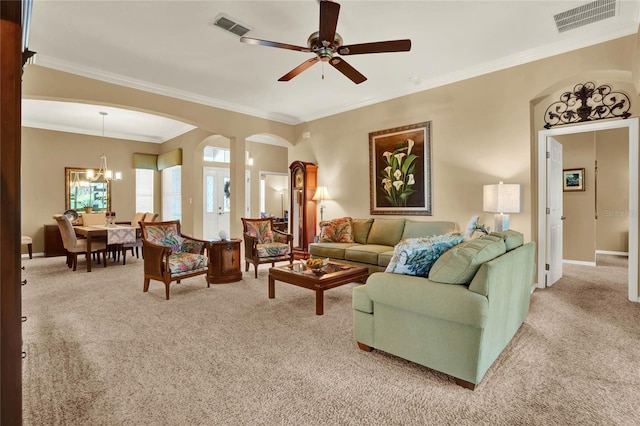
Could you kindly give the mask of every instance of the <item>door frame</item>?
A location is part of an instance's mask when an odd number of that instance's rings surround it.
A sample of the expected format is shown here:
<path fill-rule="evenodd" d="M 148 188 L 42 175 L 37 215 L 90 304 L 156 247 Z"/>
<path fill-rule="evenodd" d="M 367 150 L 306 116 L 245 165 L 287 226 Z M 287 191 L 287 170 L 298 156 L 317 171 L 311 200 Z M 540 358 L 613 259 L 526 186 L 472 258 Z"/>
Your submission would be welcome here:
<path fill-rule="evenodd" d="M 638 179 L 639 130 L 638 118 L 629 118 L 631 119 L 588 123 L 573 126 L 539 130 L 538 135 L 538 151 L 537 155 L 538 163 L 538 195 L 537 202 L 538 208 L 537 245 L 538 249 L 537 288 L 545 288 L 546 238 L 546 198 L 547 194 L 546 143 L 546 137 L 623 128 L 627 128 L 629 133 L 629 208 L 628 212 L 629 224 L 628 291 L 628 299 L 633 302 L 640 302 L 638 295 Z"/>

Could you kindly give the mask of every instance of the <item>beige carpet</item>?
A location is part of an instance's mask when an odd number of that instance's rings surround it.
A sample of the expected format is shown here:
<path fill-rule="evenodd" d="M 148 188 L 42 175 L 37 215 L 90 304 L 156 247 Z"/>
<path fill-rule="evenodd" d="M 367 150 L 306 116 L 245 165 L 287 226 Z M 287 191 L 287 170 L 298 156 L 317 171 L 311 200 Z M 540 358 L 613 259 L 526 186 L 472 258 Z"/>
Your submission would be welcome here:
<path fill-rule="evenodd" d="M 638 398 L 640 387 L 640 305 L 627 302 L 626 265 L 613 258 L 597 267 L 566 266 L 563 280 L 551 288 L 533 293 L 531 312 L 525 324 L 474 392 L 456 386 L 448 376 L 378 351 L 367 353 L 358 349 L 352 337 L 351 291 L 353 284 L 327 291 L 324 316 L 314 315 L 314 292 L 276 282 L 276 299 L 267 299 L 266 266 L 262 265 L 258 281 L 246 272 L 242 282 L 207 287 L 201 276 L 173 286 L 170 301 L 165 301 L 163 284 L 152 282 L 149 294 L 142 293 L 142 260 L 131 260 L 126 266 L 111 264 L 86 273 L 82 261 L 77 272 L 68 271 L 62 258 L 24 260 L 29 284 L 23 288 L 23 312 L 29 319 L 23 326 L 24 347 L 28 355 L 23 362 L 24 425 L 397 425 L 558 424 L 635 424 L 640 416 Z"/>

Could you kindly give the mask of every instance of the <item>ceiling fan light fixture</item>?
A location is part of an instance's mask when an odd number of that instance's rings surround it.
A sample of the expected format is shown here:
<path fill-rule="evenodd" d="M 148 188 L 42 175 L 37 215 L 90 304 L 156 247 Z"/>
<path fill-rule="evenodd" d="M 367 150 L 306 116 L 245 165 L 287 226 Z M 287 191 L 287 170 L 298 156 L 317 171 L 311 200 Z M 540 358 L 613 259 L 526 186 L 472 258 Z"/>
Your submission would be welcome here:
<path fill-rule="evenodd" d="M 365 76 L 350 65 L 343 59 L 333 57 L 336 53 L 344 55 L 352 55 L 376 53 L 397 52 L 409 51 L 411 47 L 411 40 L 407 39 L 365 43 L 343 46 L 343 39 L 336 31 L 340 5 L 334 1 L 320 0 L 320 19 L 319 30 L 311 34 L 307 41 L 308 48 L 289 44 L 247 37 L 241 37 L 240 42 L 303 52 L 313 52 L 316 56 L 306 61 L 283 76 L 277 81 L 289 81 L 318 61 L 327 62 L 348 78 L 355 84 L 359 84 L 367 80 Z"/>

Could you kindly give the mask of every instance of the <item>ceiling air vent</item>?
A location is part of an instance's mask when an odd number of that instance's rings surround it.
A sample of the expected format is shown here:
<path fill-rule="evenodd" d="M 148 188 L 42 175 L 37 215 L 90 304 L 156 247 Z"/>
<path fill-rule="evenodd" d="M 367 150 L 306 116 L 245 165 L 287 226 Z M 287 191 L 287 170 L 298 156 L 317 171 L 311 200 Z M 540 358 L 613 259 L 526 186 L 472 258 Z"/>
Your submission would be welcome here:
<path fill-rule="evenodd" d="M 616 4 L 616 0 L 597 0 L 558 14 L 554 15 L 556 25 L 560 33 L 615 16 Z"/>
<path fill-rule="evenodd" d="M 210 24 L 211 25 L 232 33 L 238 36 L 242 36 L 252 30 L 248 26 L 241 24 L 235 19 L 223 14 L 218 14 Z"/>

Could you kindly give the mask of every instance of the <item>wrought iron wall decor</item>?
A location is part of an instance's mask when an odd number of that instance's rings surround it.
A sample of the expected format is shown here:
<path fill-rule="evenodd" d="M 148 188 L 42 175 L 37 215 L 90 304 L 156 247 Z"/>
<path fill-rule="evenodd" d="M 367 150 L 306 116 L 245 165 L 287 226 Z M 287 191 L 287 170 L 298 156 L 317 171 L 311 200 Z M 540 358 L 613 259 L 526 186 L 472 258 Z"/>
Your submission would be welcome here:
<path fill-rule="evenodd" d="M 547 108 L 544 115 L 545 123 L 544 127 L 548 129 L 554 126 L 610 118 L 621 118 L 625 119 L 631 116 L 630 109 L 630 99 L 625 93 L 612 90 L 611 86 L 606 84 L 598 86 L 593 82 L 579 83 L 570 91 L 564 93 L 560 96 L 560 100 L 553 103 Z"/>

